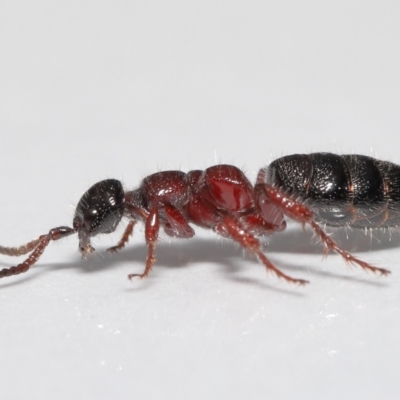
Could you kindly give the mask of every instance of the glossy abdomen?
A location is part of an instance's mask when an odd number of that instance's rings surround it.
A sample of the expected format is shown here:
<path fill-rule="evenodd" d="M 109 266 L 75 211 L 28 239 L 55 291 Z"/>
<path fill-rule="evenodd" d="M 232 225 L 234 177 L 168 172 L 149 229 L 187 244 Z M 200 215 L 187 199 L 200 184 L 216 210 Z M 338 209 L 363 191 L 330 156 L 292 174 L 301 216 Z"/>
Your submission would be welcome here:
<path fill-rule="evenodd" d="M 290 194 L 303 201 L 314 211 L 317 221 L 333 226 L 348 226 L 359 228 L 393 227 L 400 225 L 400 167 L 395 164 L 360 155 L 337 155 L 329 153 L 315 153 L 306 155 L 292 155 L 280 158 L 272 162 L 266 169 L 262 170 L 265 182 L 281 188 Z"/>

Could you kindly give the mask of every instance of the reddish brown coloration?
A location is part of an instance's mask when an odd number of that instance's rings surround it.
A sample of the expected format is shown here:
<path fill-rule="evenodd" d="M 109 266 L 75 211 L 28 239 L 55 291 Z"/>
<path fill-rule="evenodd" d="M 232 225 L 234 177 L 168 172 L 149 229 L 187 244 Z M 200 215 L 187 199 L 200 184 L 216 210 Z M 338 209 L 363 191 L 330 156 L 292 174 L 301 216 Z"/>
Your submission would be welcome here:
<path fill-rule="evenodd" d="M 192 238 L 195 233 L 190 224 L 210 229 L 219 235 L 233 240 L 249 252 L 255 254 L 268 270 L 280 278 L 292 283 L 305 284 L 306 280 L 293 278 L 280 271 L 263 253 L 258 236 L 268 235 L 284 230 L 286 226 L 284 216 L 311 227 L 325 246 L 327 252 L 333 250 L 342 256 L 346 261 L 357 265 L 366 270 L 386 275 L 390 271 L 375 267 L 358 259 L 339 247 L 316 222 L 314 211 L 294 194 L 290 195 L 286 190 L 271 183 L 268 179 L 268 169 L 261 169 L 254 188 L 240 169 L 230 165 L 217 165 L 202 171 L 191 171 L 187 174 L 180 171 L 166 171 L 156 173 L 145 178 L 138 189 L 124 193 L 120 182 L 112 179 L 99 182 L 90 188 L 83 196 L 78 204 L 73 223 L 73 228 L 63 227 L 56 228 L 23 246 L 12 248 L 0 247 L 0 253 L 15 256 L 32 252 L 28 259 L 15 267 L 7 268 L 0 271 L 0 278 L 25 272 L 37 261 L 50 241 L 62 238 L 78 232 L 80 250 L 83 256 L 95 250 L 89 240 L 98 234 L 113 232 L 123 217 L 129 218 L 129 223 L 122 237 L 116 246 L 109 248 L 108 252 L 116 252 L 126 245 L 137 221 L 142 221 L 145 226 L 145 236 L 148 252 L 144 271 L 140 274 L 129 274 L 129 279 L 136 277 L 147 277 L 156 261 L 155 250 L 161 227 L 167 235 L 179 238 Z"/>
<path fill-rule="evenodd" d="M 112 253 L 116 253 L 120 250 L 123 249 L 128 242 L 129 241 L 129 237 L 132 235 L 134 227 L 136 223 L 136 221 L 130 221 L 127 227 L 126 228 L 124 233 L 117 245 L 109 248 L 108 247 L 107 252 Z"/>
<path fill-rule="evenodd" d="M 36 239 L 20 247 L 12 248 L 0 247 L 0 253 L 12 256 L 17 256 L 25 254 L 33 250 L 30 256 L 23 262 L 13 267 L 0 270 L 0 278 L 16 275 L 27 272 L 32 265 L 36 263 L 51 240 L 56 240 L 74 233 L 74 230 L 68 227 L 59 227 L 51 230 L 47 235 L 43 235 Z"/>

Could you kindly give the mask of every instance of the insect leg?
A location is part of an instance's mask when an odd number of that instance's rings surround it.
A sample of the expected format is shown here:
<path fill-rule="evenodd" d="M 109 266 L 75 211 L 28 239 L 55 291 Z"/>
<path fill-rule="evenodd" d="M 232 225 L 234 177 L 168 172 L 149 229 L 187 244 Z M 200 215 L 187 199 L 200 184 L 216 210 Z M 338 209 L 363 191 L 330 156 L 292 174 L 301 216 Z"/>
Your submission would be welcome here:
<path fill-rule="evenodd" d="M 261 245 L 258 239 L 254 236 L 236 219 L 229 216 L 225 216 L 222 222 L 219 223 L 215 228 L 216 233 L 220 234 L 225 237 L 228 237 L 240 244 L 245 249 L 257 255 L 260 260 L 265 266 L 267 270 L 273 272 L 277 276 L 284 279 L 289 282 L 303 285 L 309 282 L 308 281 L 300 279 L 293 278 L 285 274 L 276 267 L 264 254 L 261 249 Z"/>
<path fill-rule="evenodd" d="M 267 197 L 271 203 L 278 207 L 288 217 L 302 224 L 302 225 L 309 224 L 325 246 L 325 252 L 326 254 L 331 250 L 335 251 L 343 257 L 346 262 L 359 266 L 365 270 L 368 270 L 385 276 L 391 272 L 382 268 L 375 267 L 357 258 L 348 252 L 340 248 L 340 246 L 315 222 L 313 212 L 308 207 L 282 191 L 280 189 L 267 184 L 257 184 L 257 191 L 261 190 Z"/>
<path fill-rule="evenodd" d="M 119 250 L 123 249 L 128 242 L 129 241 L 129 237 L 132 235 L 134 227 L 136 223 L 136 221 L 130 221 L 126 228 L 124 233 L 123 234 L 123 235 L 119 241 L 116 246 L 113 246 L 107 249 L 107 252 L 114 253 L 118 252 Z"/>
<path fill-rule="evenodd" d="M 188 224 L 187 220 L 184 216 L 178 209 L 171 205 L 167 204 L 163 207 L 167 223 L 164 229 L 169 236 L 181 238 L 192 238 L 195 234 L 193 228 Z"/>
<path fill-rule="evenodd" d="M 143 278 L 147 276 L 150 272 L 156 260 L 155 253 L 155 249 L 156 243 L 158 239 L 158 234 L 160 226 L 160 220 L 158 211 L 157 207 L 153 207 L 148 216 L 145 223 L 145 235 L 148 251 L 144 273 L 140 274 L 129 274 L 127 278 L 131 279 L 138 276 L 138 277 Z"/>

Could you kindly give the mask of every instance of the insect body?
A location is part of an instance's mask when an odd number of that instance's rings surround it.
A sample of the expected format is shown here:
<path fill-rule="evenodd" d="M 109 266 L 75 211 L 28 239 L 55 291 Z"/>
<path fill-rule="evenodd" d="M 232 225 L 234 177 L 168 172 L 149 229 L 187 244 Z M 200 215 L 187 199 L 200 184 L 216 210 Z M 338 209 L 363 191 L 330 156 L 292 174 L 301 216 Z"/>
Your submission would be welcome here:
<path fill-rule="evenodd" d="M 144 271 L 140 274 L 130 274 L 128 278 L 148 276 L 155 261 L 155 249 L 161 227 L 167 235 L 179 238 L 192 238 L 195 233 L 191 224 L 210 229 L 222 236 L 238 243 L 246 250 L 256 255 L 269 271 L 290 282 L 305 284 L 305 280 L 293 278 L 280 271 L 263 253 L 258 237 L 281 231 L 286 227 L 285 216 L 302 224 L 310 226 L 325 246 L 325 252 L 332 250 L 341 255 L 346 261 L 370 271 L 386 275 L 388 270 L 375 267 L 357 258 L 341 248 L 327 234 L 319 224 L 365 228 L 393 227 L 400 224 L 400 167 L 394 164 L 359 155 L 346 155 L 340 156 L 328 153 L 317 153 L 308 155 L 293 155 L 277 159 L 267 167 L 260 170 L 254 187 L 237 167 L 230 165 L 215 165 L 203 171 L 195 170 L 185 173 L 178 171 L 165 171 L 156 173 L 145 178 L 137 190 L 125 192 L 119 180 L 109 179 L 96 183 L 82 197 L 77 206 L 72 227 L 59 227 L 51 229 L 48 233 L 20 247 L 0 247 L 0 253 L 13 256 L 31 253 L 20 265 L 0 270 L 0 278 L 24 273 L 39 259 L 49 242 L 77 233 L 80 251 L 84 257 L 94 251 L 90 241 L 95 235 L 113 232 L 123 217 L 129 220 L 126 230 L 117 245 L 107 250 L 114 253 L 126 245 L 136 223 L 141 220 L 145 225 L 145 236 L 148 252 Z"/>

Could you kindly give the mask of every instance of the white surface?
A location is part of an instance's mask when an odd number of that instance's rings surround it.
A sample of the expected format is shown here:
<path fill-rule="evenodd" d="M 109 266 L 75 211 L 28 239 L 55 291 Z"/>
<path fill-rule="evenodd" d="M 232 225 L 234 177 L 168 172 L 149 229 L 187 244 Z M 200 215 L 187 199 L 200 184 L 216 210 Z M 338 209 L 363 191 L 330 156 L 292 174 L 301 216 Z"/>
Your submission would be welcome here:
<path fill-rule="evenodd" d="M 113 177 L 122 180 L 126 188 L 135 188 L 143 177 L 158 170 L 204 168 L 220 161 L 243 167 L 253 181 L 258 169 L 277 157 L 298 152 L 322 151 L 361 153 L 400 163 L 400 8 L 396 2 L 285 2 L 137 3 L 100 2 L 2 2 L 0 6 L 0 75 L 1 245 L 19 245 L 56 226 L 72 224 L 73 208 L 86 189 L 98 180 Z M 117 256 L 106 255 L 104 249 L 119 239 L 118 233 L 97 239 L 98 254 L 85 263 L 78 257 L 76 236 L 51 245 L 30 273 L 0 281 L 0 397 L 10 399 L 356 399 L 397 398 L 399 392 L 400 332 L 400 235 L 378 234 L 371 240 L 361 232 L 339 233 L 334 236 L 365 260 L 394 271 L 388 278 L 379 278 L 356 269 L 349 270 L 336 255 L 322 262 L 321 248 L 309 234 L 294 226 L 293 230 L 272 236 L 267 254 L 286 273 L 312 281 L 307 287 L 295 287 L 268 275 L 256 261 L 242 256 L 242 250 L 203 231 L 192 241 L 163 241 L 157 249 L 158 262 L 148 280 L 129 282 L 125 275 L 142 270 L 146 252 L 142 228 L 137 229 L 129 247 Z M 1 267 L 20 261 L 1 256 Z"/>

